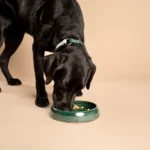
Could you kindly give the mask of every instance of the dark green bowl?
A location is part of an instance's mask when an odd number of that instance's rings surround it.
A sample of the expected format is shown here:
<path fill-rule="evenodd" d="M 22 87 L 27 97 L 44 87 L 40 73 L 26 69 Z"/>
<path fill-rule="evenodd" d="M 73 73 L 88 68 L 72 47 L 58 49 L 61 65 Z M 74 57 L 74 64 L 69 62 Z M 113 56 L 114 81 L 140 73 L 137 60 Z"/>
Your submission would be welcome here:
<path fill-rule="evenodd" d="M 84 107 L 84 110 L 80 110 L 66 111 L 59 110 L 55 108 L 52 105 L 50 115 L 54 120 L 65 122 L 75 122 L 73 123 L 82 122 L 89 122 L 95 120 L 99 117 L 99 111 L 96 105 L 97 104 L 91 103 L 93 102 L 81 101 L 75 101 L 75 105 L 76 105 L 80 107 Z M 86 109 L 91 109 L 87 111 Z"/>

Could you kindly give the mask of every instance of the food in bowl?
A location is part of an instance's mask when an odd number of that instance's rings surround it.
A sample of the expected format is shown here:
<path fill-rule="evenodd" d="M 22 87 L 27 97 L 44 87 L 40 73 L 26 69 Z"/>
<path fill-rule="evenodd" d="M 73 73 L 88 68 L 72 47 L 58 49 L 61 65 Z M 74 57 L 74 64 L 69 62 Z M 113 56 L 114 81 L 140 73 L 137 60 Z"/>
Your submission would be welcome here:
<path fill-rule="evenodd" d="M 77 106 L 79 105 L 74 105 L 73 110 L 78 111 L 80 110 L 85 111 L 90 111 L 89 107 L 88 109 L 85 109 L 82 105 L 82 107 Z"/>

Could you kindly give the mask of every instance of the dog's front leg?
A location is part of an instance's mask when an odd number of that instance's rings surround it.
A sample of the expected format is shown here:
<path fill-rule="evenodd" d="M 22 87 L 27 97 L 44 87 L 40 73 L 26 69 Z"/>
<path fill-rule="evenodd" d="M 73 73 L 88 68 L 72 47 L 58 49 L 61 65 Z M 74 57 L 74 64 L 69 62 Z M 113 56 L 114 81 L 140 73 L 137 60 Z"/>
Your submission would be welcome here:
<path fill-rule="evenodd" d="M 35 102 L 37 106 L 41 107 L 45 107 L 49 105 L 49 103 L 47 95 L 45 88 L 45 83 L 43 73 L 42 63 L 42 59 L 44 56 L 44 51 L 41 50 L 40 47 L 39 47 L 35 44 L 33 44 L 33 51 L 34 67 L 35 72 L 36 86 L 36 100 Z"/>

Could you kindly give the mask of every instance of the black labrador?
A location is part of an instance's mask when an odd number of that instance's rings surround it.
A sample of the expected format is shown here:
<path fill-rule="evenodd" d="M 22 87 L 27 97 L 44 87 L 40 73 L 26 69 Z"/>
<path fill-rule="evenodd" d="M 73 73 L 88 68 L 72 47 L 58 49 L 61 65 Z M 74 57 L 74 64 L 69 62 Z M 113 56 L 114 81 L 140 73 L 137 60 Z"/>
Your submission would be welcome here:
<path fill-rule="evenodd" d="M 0 47 L 5 41 L 5 47 L 0 57 L 0 63 L 1 69 L 9 85 L 20 85 L 21 81 L 12 77 L 8 69 L 8 65 L 10 58 L 15 52 L 22 41 L 25 33 L 29 34 L 33 37 L 34 41 L 32 48 L 33 50 L 33 56 L 35 73 L 36 85 L 36 105 L 40 107 L 46 107 L 49 103 L 47 95 L 45 88 L 45 84 L 43 72 L 44 71 L 46 78 L 46 84 L 48 84 L 54 79 L 54 87 L 53 96 L 54 106 L 59 109 L 64 110 L 72 110 L 74 100 L 76 96 L 81 96 L 82 92 L 81 90 L 85 87 L 90 88 L 90 84 L 95 73 L 96 67 L 93 63 L 89 55 L 86 50 L 84 43 L 84 22 L 82 12 L 80 6 L 76 0 L 0 0 Z M 44 57 L 44 52 L 47 51 L 53 52 L 53 54 Z"/>

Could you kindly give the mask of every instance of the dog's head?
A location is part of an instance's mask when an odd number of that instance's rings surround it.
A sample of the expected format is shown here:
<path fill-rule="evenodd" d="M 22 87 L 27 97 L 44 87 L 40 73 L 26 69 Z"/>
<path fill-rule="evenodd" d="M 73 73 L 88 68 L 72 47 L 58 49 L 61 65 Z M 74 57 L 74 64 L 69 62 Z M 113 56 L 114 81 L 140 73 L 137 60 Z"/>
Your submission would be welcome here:
<path fill-rule="evenodd" d="M 46 79 L 46 84 L 49 84 L 53 79 L 54 81 L 54 86 L 53 97 L 54 107 L 61 110 L 72 110 L 74 103 L 75 98 L 76 96 L 80 96 L 82 95 L 82 91 L 81 90 L 85 87 L 90 88 L 90 84 L 92 80 L 96 70 L 96 66 L 92 63 L 92 61 L 90 57 L 85 54 L 87 53 L 80 50 L 79 51 L 75 49 L 68 49 L 68 50 L 61 52 L 55 53 L 51 55 L 45 56 L 44 60 L 43 61 L 43 68 L 45 73 Z"/>

